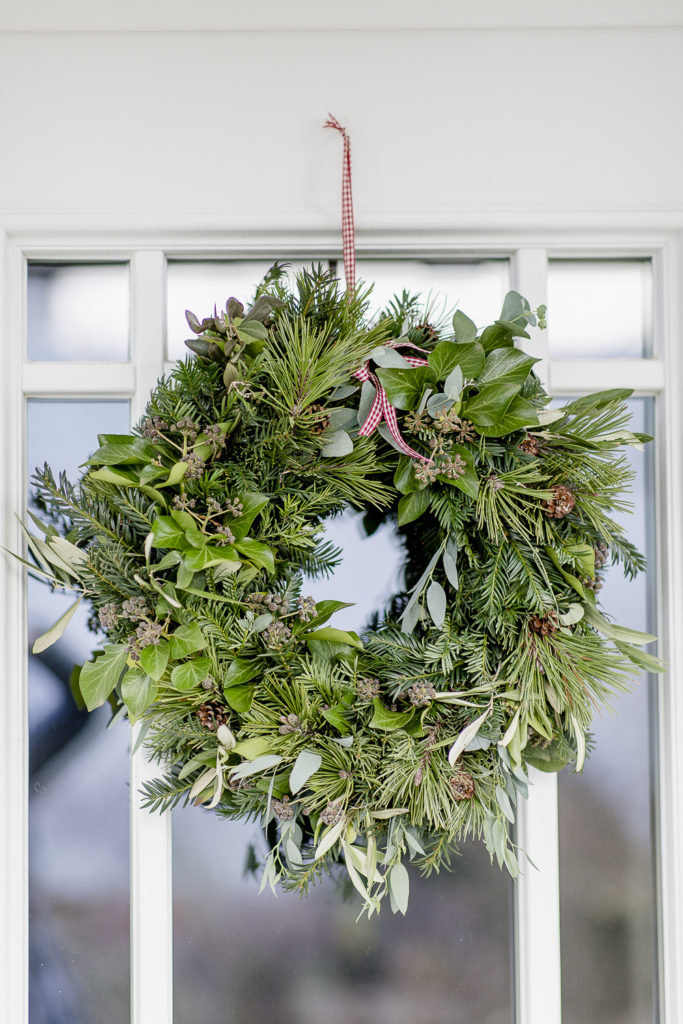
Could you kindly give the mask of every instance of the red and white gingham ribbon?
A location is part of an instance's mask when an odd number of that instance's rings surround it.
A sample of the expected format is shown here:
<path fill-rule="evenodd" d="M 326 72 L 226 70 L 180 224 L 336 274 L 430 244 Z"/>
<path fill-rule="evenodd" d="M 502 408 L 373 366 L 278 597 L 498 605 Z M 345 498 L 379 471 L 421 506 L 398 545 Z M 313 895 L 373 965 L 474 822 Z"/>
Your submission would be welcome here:
<path fill-rule="evenodd" d="M 342 242 L 347 294 L 352 294 L 355 289 L 355 233 L 353 209 L 350 141 L 347 131 L 333 115 L 329 114 L 324 126 L 333 128 L 341 133 L 343 141 L 342 206 Z M 369 381 L 375 386 L 376 393 L 371 409 L 359 432 L 359 436 L 370 436 L 384 418 L 396 445 L 403 453 L 429 463 L 434 461 L 411 448 L 403 440 L 398 426 L 396 412 L 378 378 L 370 369 L 367 361 L 353 376 L 362 382 Z M 416 357 L 404 357 L 411 366 L 427 365 L 427 361 Z M 389 342 L 388 347 L 408 346 L 422 352 L 426 351 L 408 342 Z"/>
<path fill-rule="evenodd" d="M 355 235 L 352 190 L 351 160 L 350 139 L 346 130 L 332 114 L 328 114 L 328 119 L 323 126 L 333 128 L 341 133 L 343 140 L 342 204 L 342 238 L 344 266 L 347 291 L 351 294 L 355 288 Z"/>

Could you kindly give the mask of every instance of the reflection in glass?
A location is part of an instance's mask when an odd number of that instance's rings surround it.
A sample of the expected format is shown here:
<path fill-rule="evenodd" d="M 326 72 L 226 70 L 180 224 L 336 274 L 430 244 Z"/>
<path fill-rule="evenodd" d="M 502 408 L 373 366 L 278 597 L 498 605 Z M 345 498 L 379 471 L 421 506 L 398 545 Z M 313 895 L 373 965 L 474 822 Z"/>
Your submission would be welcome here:
<path fill-rule="evenodd" d="M 126 361 L 129 353 L 129 267 L 126 263 L 84 264 L 30 263 L 28 269 L 28 358 L 33 360 L 56 361 Z"/>
<path fill-rule="evenodd" d="M 656 947 L 655 853 L 652 826 L 654 795 L 650 719 L 655 684 L 641 677 L 632 693 L 613 699 L 615 716 L 595 719 L 593 729 L 596 745 L 581 776 L 565 770 L 559 780 L 562 944 L 563 1024 L 582 1024 L 588 1020 L 609 1024 L 638 1024 L 655 1019 Z M 617 565 L 607 572 L 601 596 L 606 611 L 620 624 L 642 630 L 651 629 L 654 615 L 652 570 L 648 580 L 644 574 L 628 583 Z M 623 518 L 630 538 L 644 554 L 652 551 L 650 532 L 653 517 L 651 475 L 654 446 L 647 445 L 645 452 L 634 451 L 630 459 L 637 474 L 633 494 L 634 514 Z M 652 400 L 631 400 L 633 430 L 648 432 Z"/>
<path fill-rule="evenodd" d="M 29 657 L 30 800 L 29 804 L 30 962 L 30 1024 L 127 1024 L 129 995 L 128 834 L 128 731 L 123 725 L 106 731 L 108 712 L 102 709 L 91 716 L 77 710 L 68 688 L 72 666 L 88 657 L 97 642 L 87 628 L 87 611 L 79 609 L 62 640 L 41 655 Z M 79 466 L 97 446 L 97 431 L 126 432 L 129 422 L 128 402 L 29 401 L 28 406 L 28 471 L 48 461 L 55 471 L 64 468 L 73 480 Z M 52 594 L 47 586 L 29 580 L 29 645 L 73 603 L 72 595 Z"/>
<path fill-rule="evenodd" d="M 258 896 L 258 882 L 242 874 L 249 841 L 258 840 L 258 826 L 218 820 L 206 810 L 190 807 L 173 811 L 175 1020 L 179 1023 L 208 1024 L 225 1020 L 263 1024 L 456 1024 L 509 1024 L 512 1016 L 511 933 L 512 886 L 480 845 L 467 847 L 453 862 L 453 873 L 411 881 L 411 902 L 406 919 L 384 910 L 378 919 L 356 921 L 358 903 L 345 903 L 331 882 L 313 888 L 306 901 L 281 892 L 277 899 L 268 890 Z M 359 516 L 349 512 L 327 524 L 327 537 L 343 549 L 343 564 L 336 570 L 333 581 L 309 580 L 306 590 L 320 600 L 330 595 L 357 603 L 335 615 L 334 624 L 346 629 L 363 629 L 371 615 L 401 584 L 401 545 L 393 528 L 386 523 L 369 539 L 364 537 Z M 480 321 L 498 315 L 507 286 L 507 264 L 503 261 L 480 264 L 429 264 L 425 262 L 362 261 L 357 272 L 377 281 L 381 304 L 404 286 L 427 293 L 431 288 L 447 295 Z M 224 285 L 211 278 L 195 312 L 208 309 L 228 296 Z M 245 267 L 243 295 L 257 278 L 260 266 L 242 263 L 224 275 L 234 293 L 237 267 Z M 178 274 L 174 295 L 189 264 L 169 265 L 169 312 L 172 273 Z M 183 289 L 178 292 L 178 320 L 183 314 Z"/>
<path fill-rule="evenodd" d="M 359 259 L 356 266 L 358 279 L 374 283 L 370 306 L 375 311 L 386 306 L 396 293 L 406 289 L 413 294 L 419 293 L 424 304 L 429 306 L 431 320 L 438 321 L 439 315 L 460 308 L 480 327 L 493 322 L 500 314 L 504 298 L 509 286 L 509 265 L 507 260 L 485 260 L 465 262 L 448 261 Z"/>
<path fill-rule="evenodd" d="M 651 355 L 652 317 L 652 269 L 650 260 L 583 260 L 550 260 L 548 268 L 548 335 L 550 355 L 553 359 L 600 358 L 636 358 Z"/>

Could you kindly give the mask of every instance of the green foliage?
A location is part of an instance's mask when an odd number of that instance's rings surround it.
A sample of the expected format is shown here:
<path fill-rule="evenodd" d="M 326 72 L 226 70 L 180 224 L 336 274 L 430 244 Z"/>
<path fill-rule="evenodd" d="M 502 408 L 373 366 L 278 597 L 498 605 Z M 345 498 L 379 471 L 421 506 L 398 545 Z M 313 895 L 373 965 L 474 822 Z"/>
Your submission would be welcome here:
<path fill-rule="evenodd" d="M 622 390 L 581 398 L 554 413 L 532 368 L 535 361 L 513 345 L 537 320 L 525 298 L 510 292 L 498 321 L 480 332 L 463 312 L 439 318 L 406 291 L 373 323 L 367 322 L 367 290 L 345 298 L 335 277 L 318 266 L 300 273 L 292 289 L 277 264 L 258 288 L 251 307 L 229 298 L 225 311 L 201 320 L 188 312 L 191 356 L 155 387 L 144 418 L 130 436 L 104 436 L 76 485 L 46 466 L 34 476 L 38 501 L 49 522 L 28 540 L 36 574 L 89 600 L 108 643 L 81 671 L 76 686 L 90 710 L 107 701 L 143 722 L 148 750 L 166 774 L 143 787 L 147 806 L 156 810 L 184 800 L 207 805 L 224 817 L 260 822 L 269 836 L 263 883 L 304 891 L 324 873 L 343 872 L 373 914 L 386 894 L 394 912 L 406 912 L 408 859 L 428 874 L 447 864 L 454 845 L 468 836 L 481 838 L 499 865 L 515 876 L 519 869 L 509 827 L 527 790 L 527 764 L 556 771 L 572 760 L 581 768 L 593 709 L 606 706 L 637 671 L 662 668 L 641 646 L 653 638 L 610 624 L 599 612 L 595 596 L 608 550 L 629 576 L 643 568 L 643 560 L 613 519 L 631 475 L 619 449 L 648 439 L 629 432 Z M 405 587 L 362 638 L 328 623 L 342 603 L 303 596 L 301 574 L 328 576 L 341 555 L 323 536 L 323 523 L 350 505 L 364 510 L 369 533 L 386 517 L 397 523 L 406 550 Z M 360 389 L 354 374 L 365 362 L 398 411 L 399 428 L 420 457 L 398 456 L 383 430 L 359 437 L 375 392 L 369 382 Z M 412 366 L 399 352 L 407 342 L 426 353 L 428 366 Z M 39 641 L 45 647 L 62 633 L 64 619 Z"/>

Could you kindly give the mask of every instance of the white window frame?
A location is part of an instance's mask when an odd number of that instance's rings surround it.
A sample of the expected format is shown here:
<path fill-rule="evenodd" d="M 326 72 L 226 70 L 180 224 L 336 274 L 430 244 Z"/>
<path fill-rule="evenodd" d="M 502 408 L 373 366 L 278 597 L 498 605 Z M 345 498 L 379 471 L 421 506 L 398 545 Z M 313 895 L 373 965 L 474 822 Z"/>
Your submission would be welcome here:
<path fill-rule="evenodd" d="M 190 232 L 169 216 L 162 227 L 122 229 L 113 217 L 83 229 L 20 218 L 0 228 L 0 335 L 3 339 L 2 425 L 5 457 L 0 475 L 2 517 L 0 544 L 19 551 L 22 541 L 14 511 L 23 508 L 25 485 L 25 405 L 27 398 L 130 398 L 134 420 L 142 413 L 148 392 L 165 367 L 165 293 L 167 258 L 325 257 L 339 252 L 339 237 L 322 231 Z M 403 229 L 399 223 L 380 232 L 359 233 L 358 257 L 510 258 L 512 285 L 537 305 L 547 298 L 547 258 L 651 258 L 655 283 L 653 357 L 641 359 L 551 360 L 541 331 L 524 347 L 542 360 L 536 368 L 553 393 L 577 394 L 608 387 L 633 387 L 637 396 L 656 396 L 656 475 L 657 621 L 661 654 L 671 665 L 658 690 L 659 743 L 657 753 L 659 792 L 657 879 L 659 910 L 659 1024 L 677 1024 L 683 1017 L 683 889 L 678 868 L 683 861 L 683 633 L 682 443 L 683 417 L 679 396 L 683 383 L 679 314 L 682 303 L 683 232 L 677 224 L 645 229 L 629 214 L 605 224 L 596 216 L 568 226 L 549 215 L 532 230 L 508 215 L 502 228 L 483 218 L 462 230 Z M 26 592 L 24 574 L 14 559 L 0 559 L 0 645 L 5 661 L 4 713 L 0 719 L 0 808 L 4 830 L 0 853 L 0 1019 L 15 1024 L 28 1023 L 28 849 Z M 26 267 L 28 261 L 131 260 L 131 353 L 129 363 L 39 363 L 26 360 Z M 515 889 L 515 995 L 517 1024 L 561 1024 L 557 777 L 534 771 L 529 800 L 519 805 L 519 840 L 540 870 L 526 867 Z M 131 1024 L 172 1024 L 171 815 L 149 815 L 134 798 L 131 802 Z M 139 751 L 131 760 L 132 794 L 150 770 Z"/>

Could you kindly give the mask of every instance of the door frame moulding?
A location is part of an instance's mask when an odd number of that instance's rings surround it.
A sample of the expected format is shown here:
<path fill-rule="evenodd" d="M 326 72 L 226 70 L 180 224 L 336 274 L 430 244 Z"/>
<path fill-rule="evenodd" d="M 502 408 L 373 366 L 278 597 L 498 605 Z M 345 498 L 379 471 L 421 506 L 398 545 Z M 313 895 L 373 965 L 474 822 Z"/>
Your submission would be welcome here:
<path fill-rule="evenodd" d="M 4 336 L 6 458 L 0 481 L 3 499 L 2 544 L 17 551 L 22 537 L 11 512 L 23 505 L 24 403 L 26 397 L 137 396 L 137 414 L 163 360 L 163 338 L 157 330 L 165 313 L 162 277 L 165 259 L 269 258 L 279 250 L 288 256 L 341 257 L 339 233 L 331 230 L 206 230 L 185 226 L 182 218 L 169 216 L 165 227 L 121 229 L 119 217 L 95 217 L 93 227 L 65 226 L 64 219 L 47 228 L 44 218 L 13 219 L 0 251 L 0 328 Z M 677 395 L 683 387 L 683 364 L 678 337 L 683 315 L 683 292 L 678 279 L 683 260 L 683 216 L 672 216 L 667 230 L 625 216 L 619 226 L 597 217 L 591 228 L 565 224 L 562 212 L 532 227 L 510 214 L 496 222 L 492 214 L 460 231 L 392 226 L 383 231 L 358 231 L 358 257 L 362 258 L 510 259 L 513 286 L 529 293 L 534 304 L 544 300 L 542 265 L 546 255 L 556 258 L 649 258 L 653 260 L 655 360 L 600 360 L 599 376 L 581 377 L 580 362 L 550 360 L 543 339 L 535 333 L 531 343 L 544 362 L 538 365 L 555 390 L 574 391 L 635 384 L 639 395 L 658 394 L 656 468 L 657 481 L 658 627 L 671 672 L 659 691 L 659 777 L 658 866 L 662 1024 L 674 1024 L 683 1018 L 683 979 L 677 969 L 683 957 L 683 886 L 677 874 L 683 855 L 683 748 L 677 740 L 683 733 L 683 539 L 680 535 L 680 510 L 683 506 L 683 416 Z M 133 307 L 130 363 L 53 365 L 23 360 L 25 329 L 25 261 L 130 261 Z M 0 1008 L 0 1018 L 23 1024 L 27 1019 L 27 791 L 26 772 L 27 718 L 25 686 L 8 687 L 8 704 L 0 734 L 0 764 L 5 780 L 0 797 L 7 836 L 13 838 L 0 855 Z M 519 1024 L 552 1024 L 559 1019 L 559 933 L 543 964 L 534 963 L 543 951 L 533 943 L 531 923 L 541 890 L 529 868 L 517 892 L 517 936 L 524 962 L 517 969 Z M 24 599 L 15 601 L 21 574 L 15 563 L 4 557 L 0 563 L 0 639 L 6 654 L 7 680 L 26 679 Z M 520 834 L 538 838 L 539 811 L 556 814 L 556 780 L 552 778 L 536 808 L 522 811 Z M 169 932 L 170 860 L 154 899 Z M 555 863 L 550 899 L 556 899 L 557 832 L 535 858 Z M 550 957 L 553 976 L 550 1006 L 538 999 L 539 971 L 547 970 Z M 151 995 L 138 988 L 132 1024 L 147 1024 L 143 1009 Z M 166 983 L 156 1022 L 171 1024 L 171 1002 Z M 171 849 L 167 823 L 155 833 L 156 850 Z M 134 862 L 143 862 L 142 831 L 134 841 Z M 152 353 L 136 342 L 156 330 Z M 140 977 L 152 958 L 134 959 L 134 972 Z M 170 946 L 155 954 L 169 971 Z M 134 770 L 139 777 L 145 768 L 137 761 Z"/>

